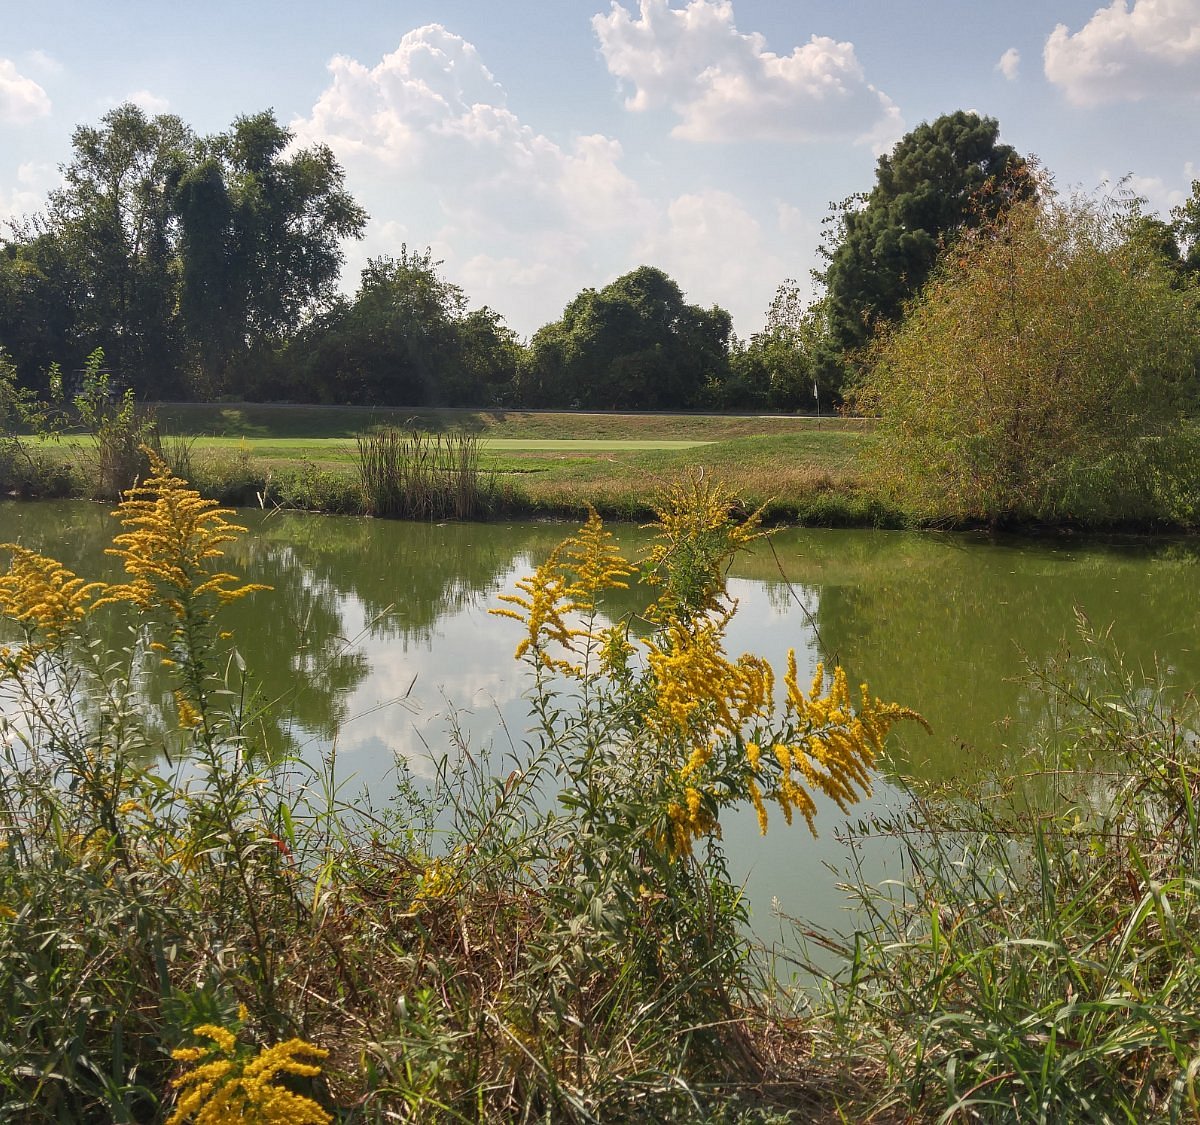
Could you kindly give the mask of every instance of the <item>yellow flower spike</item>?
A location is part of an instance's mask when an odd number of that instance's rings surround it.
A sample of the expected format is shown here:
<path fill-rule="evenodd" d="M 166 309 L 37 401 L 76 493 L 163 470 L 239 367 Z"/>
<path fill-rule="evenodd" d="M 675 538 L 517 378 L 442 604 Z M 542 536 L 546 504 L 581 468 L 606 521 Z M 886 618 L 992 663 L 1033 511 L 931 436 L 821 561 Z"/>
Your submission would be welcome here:
<path fill-rule="evenodd" d="M 766 836 L 768 828 L 768 816 L 759 787 L 752 777 L 748 783 L 748 791 L 757 817 L 760 835 Z"/>
<path fill-rule="evenodd" d="M 815 833 L 815 793 L 823 793 L 844 809 L 870 791 L 871 771 L 891 727 L 901 719 L 923 720 L 912 710 L 871 698 L 865 684 L 860 686 L 861 701 L 856 712 L 844 668 L 816 665 L 808 691 L 799 684 L 796 651 L 788 651 L 781 722 L 777 721 L 774 671 L 768 661 L 749 654 L 733 660 L 725 653 L 725 634 L 737 604 L 728 597 L 725 576 L 731 555 L 759 535 L 757 512 L 741 525 L 733 522 L 731 498 L 717 486 L 698 475 L 671 488 L 657 508 L 657 537 L 649 553 L 646 581 L 662 591 L 643 617 L 653 628 L 650 636 L 632 643 L 626 625 L 599 630 L 569 627 L 568 613 L 593 614 L 599 590 L 625 586 L 632 572 L 591 510 L 585 527 L 566 541 L 493 612 L 519 620 L 527 630 L 516 651 L 541 670 L 582 677 L 594 674 L 557 657 L 548 646 L 558 643 L 571 654 L 582 636 L 597 657 L 595 685 L 619 708 L 634 704 L 637 735 L 629 747 L 659 763 L 663 797 L 655 844 L 674 859 L 691 854 L 695 839 L 720 834 L 720 809 L 744 800 L 753 805 L 761 832 L 767 831 L 767 802 L 775 802 L 789 825 L 797 811 Z M 425 877 L 431 889 L 438 884 L 432 871 Z"/>
<path fill-rule="evenodd" d="M 188 699 L 182 690 L 174 691 L 179 727 L 183 730 L 189 730 L 200 726 L 203 721 L 201 713 L 192 701 Z"/>
<path fill-rule="evenodd" d="M 577 650 L 576 640 L 601 646 L 600 660 L 615 669 L 623 666 L 627 646 L 614 629 L 593 633 L 589 629 L 569 626 L 564 618 L 571 614 L 594 614 L 597 597 L 604 589 L 625 588 L 635 569 L 623 558 L 595 510 L 590 508 L 588 520 L 576 534 L 563 541 L 531 575 L 515 583 L 521 594 L 501 595 L 499 600 L 517 608 L 497 607 L 490 610 L 492 614 L 517 620 L 526 626 L 526 635 L 516 648 L 515 658 L 519 660 L 529 654 L 543 668 L 577 676 L 582 670 L 570 661 L 553 657 L 545 650 L 548 644 L 559 644 L 570 653 Z"/>
<path fill-rule="evenodd" d="M 570 651 L 580 631 L 569 628 L 562 616 L 580 608 L 562 570 L 562 544 L 531 575 L 516 582 L 517 587 L 524 595 L 500 595 L 499 600 L 517 606 L 516 610 L 500 607 L 489 610 L 492 615 L 512 618 L 526 625 L 527 633 L 517 647 L 514 658 L 519 660 L 531 651 L 540 659 L 545 643 L 556 642 Z"/>
<path fill-rule="evenodd" d="M 194 1035 L 214 1041 L 210 1048 L 186 1047 L 172 1052 L 175 1060 L 194 1065 L 172 1083 L 180 1096 L 166 1125 L 227 1125 L 251 1121 L 261 1125 L 327 1125 L 333 1118 L 313 1100 L 275 1083 L 280 1074 L 306 1078 L 316 1077 L 321 1069 L 315 1060 L 325 1059 L 328 1051 L 297 1038 L 260 1050 L 256 1058 L 250 1059 L 238 1047 L 234 1033 L 214 1025 L 202 1025 L 194 1029 Z M 245 1008 L 239 1005 L 239 1023 L 244 1021 Z"/>
<path fill-rule="evenodd" d="M 570 591 L 582 608 L 593 609 L 597 595 L 606 589 L 628 589 L 629 579 L 637 570 L 622 556 L 613 536 L 605 527 L 596 510 L 589 505 L 589 514 L 585 525 L 567 541 L 563 558 L 567 567 L 576 576 Z"/>
<path fill-rule="evenodd" d="M 211 1039 L 219 1050 L 226 1054 L 232 1052 L 236 1043 L 236 1036 L 231 1032 L 217 1025 L 209 1024 L 203 1024 L 195 1027 L 193 1033 L 196 1037 Z"/>
<path fill-rule="evenodd" d="M 703 768 L 711 760 L 713 753 L 713 746 L 707 743 L 696 746 L 692 751 L 680 774 L 681 779 L 686 779 Z"/>
<path fill-rule="evenodd" d="M 55 560 L 14 544 L 0 544 L 11 556 L 8 573 L 0 577 L 0 614 L 30 630 L 39 633 L 49 645 L 57 645 L 101 601 L 107 588 L 103 582 L 86 582 Z M 20 663 L 28 662 L 17 656 Z"/>
<path fill-rule="evenodd" d="M 461 875 L 459 869 L 452 860 L 439 858 L 432 861 L 424 870 L 420 878 L 419 887 L 409 907 L 410 912 L 416 912 L 431 903 L 448 898 L 456 894 L 461 885 Z"/>
<path fill-rule="evenodd" d="M 132 582 L 108 588 L 102 601 L 130 601 L 145 609 L 160 604 L 178 618 L 185 617 L 187 602 L 209 595 L 220 605 L 269 587 L 254 583 L 241 584 L 235 575 L 211 572 L 208 561 L 223 556 L 222 545 L 235 541 L 246 529 L 227 520 L 234 511 L 219 507 L 215 501 L 204 499 L 181 478 L 174 475 L 155 451 L 143 447 L 152 468 L 147 481 L 129 490 L 114 513 L 127 530 L 115 537 L 107 553 L 120 558 Z"/>

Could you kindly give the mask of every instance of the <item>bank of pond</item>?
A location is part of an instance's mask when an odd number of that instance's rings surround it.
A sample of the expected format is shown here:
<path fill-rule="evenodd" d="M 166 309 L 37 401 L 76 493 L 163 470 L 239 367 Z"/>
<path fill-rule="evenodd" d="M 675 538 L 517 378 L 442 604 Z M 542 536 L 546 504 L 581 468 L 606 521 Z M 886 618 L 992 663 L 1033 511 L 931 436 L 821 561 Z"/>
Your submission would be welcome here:
<path fill-rule="evenodd" d="M 583 679 L 544 691 L 512 656 L 522 630 L 490 614 L 506 598 L 537 602 L 527 582 L 571 529 L 554 523 L 365 521 L 258 508 L 237 513 L 249 532 L 226 544 L 220 566 L 261 589 L 221 607 L 216 624 L 236 640 L 236 661 L 216 671 L 245 704 L 237 734 L 279 791 L 306 795 L 269 833 L 160 859 L 182 880 L 225 847 L 244 849 L 205 893 L 247 896 L 228 933 L 206 933 L 204 955 L 178 949 L 180 918 L 158 914 L 152 886 L 138 902 L 115 901 L 128 861 L 121 833 L 182 835 L 201 813 L 187 808 L 168 831 L 143 793 L 121 793 L 122 822 L 83 828 L 56 812 L 57 863 L 76 856 L 72 871 L 31 873 L 36 848 L 22 837 L 21 785 L 11 772 L 28 725 L 19 691 L 5 696 L 7 883 L 0 937 L 11 949 L 0 1084 L 20 1120 L 152 1120 L 162 1106 L 191 1121 L 241 1074 L 229 1113 L 252 1111 L 253 1044 L 301 1040 L 332 1055 L 281 1054 L 273 1071 L 311 1115 L 262 1120 L 756 1120 L 1169 1120 L 1195 1115 L 1200 988 L 1193 938 L 1200 820 L 1190 692 L 1200 678 L 1195 580 L 1200 544 L 1188 539 L 1127 540 L 789 528 L 753 542 L 728 563 L 727 653 L 757 653 L 782 670 L 794 649 L 800 685 L 837 664 L 874 696 L 918 711 L 930 727 L 900 723 L 876 767 L 872 796 L 843 812 L 818 796 L 816 837 L 774 812 L 766 835 L 751 803 L 720 809 L 720 827 L 659 869 L 643 857 L 645 882 L 601 889 L 603 869 L 654 843 L 595 836 L 560 840 L 546 723 L 592 705 Z M 60 501 L 0 504 L 0 539 L 51 556 L 77 575 L 124 581 L 108 506 Z M 182 633 L 129 673 L 130 696 L 113 714 L 145 710 L 197 737 L 173 671 Z M 630 637 L 654 635 L 653 590 L 633 581 L 603 591 L 599 620 L 630 622 Z M 73 1032 L 50 1019 L 60 979 L 102 987 Z M 125 994 L 96 966 L 116 940 L 149 966 Z M 44 683 L 56 708 L 104 709 L 79 682 Z M 645 556 L 655 532 L 627 524 L 611 528 L 627 558 Z M 174 1030 L 158 1037 L 117 1010 L 117 1001 L 152 1007 Z M 128 769 L 212 773 L 216 761 L 137 760 Z M 126 1058 L 88 1037 L 88 1019 L 127 1035 Z M 46 784 L 117 784 L 84 762 Z M 264 811 L 243 792 L 223 832 Z M 300 926 L 270 895 L 299 885 Z M 101 640 L 119 652 L 132 626 L 123 618 Z M 227 1064 L 221 1078 L 194 1080 L 187 1066 Z M 316 795 L 342 815 L 340 828 L 312 812 Z M 307 815 L 321 848 L 289 836 Z"/>

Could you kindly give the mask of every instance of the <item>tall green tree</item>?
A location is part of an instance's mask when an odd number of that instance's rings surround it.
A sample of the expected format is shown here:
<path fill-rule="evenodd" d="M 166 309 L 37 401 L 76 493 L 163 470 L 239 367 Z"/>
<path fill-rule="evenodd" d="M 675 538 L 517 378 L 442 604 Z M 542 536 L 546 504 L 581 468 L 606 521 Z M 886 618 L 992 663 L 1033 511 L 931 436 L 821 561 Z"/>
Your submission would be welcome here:
<path fill-rule="evenodd" d="M 344 171 L 324 144 L 289 153 L 293 134 L 268 111 L 238 118 L 229 132 L 203 141 L 198 158 L 176 183 L 175 202 L 182 229 L 182 313 L 205 381 L 220 390 L 236 375 L 230 368 L 263 346 L 277 346 L 312 315 L 332 302 L 343 262 L 342 241 L 361 237 L 368 216 L 344 187 Z"/>
<path fill-rule="evenodd" d="M 514 335 L 489 308 L 468 311 L 464 290 L 444 278 L 431 250 L 411 251 L 404 245 L 399 255 L 369 259 L 353 302 L 341 301 L 309 325 L 297 339 L 285 366 L 298 374 L 288 395 L 329 402 L 354 402 L 387 405 L 488 405 L 503 397 L 514 376 L 519 348 Z"/>
<path fill-rule="evenodd" d="M 44 395 L 48 390 L 46 374 L 54 362 L 71 371 L 81 368 L 86 356 L 99 344 L 79 327 L 78 320 L 86 303 L 86 282 L 68 247 L 35 220 L 17 225 L 10 240 L 0 243 L 0 346 L 9 350 L 22 385 Z"/>
<path fill-rule="evenodd" d="M 1000 143 L 997 120 L 958 110 L 923 124 L 905 136 L 891 153 L 878 160 L 875 185 L 867 196 L 847 201 L 839 210 L 825 269 L 819 276 L 826 286 L 831 337 L 841 349 L 854 349 L 866 343 L 878 324 L 898 321 L 906 301 L 916 294 L 929 276 L 941 250 L 961 233 L 993 219 L 1016 200 L 1027 198 L 1035 189 L 1024 159 L 1009 146 Z"/>
<path fill-rule="evenodd" d="M 829 345 L 827 301 L 809 302 L 795 280 L 787 279 L 779 287 L 767 311 L 764 329 L 744 342 L 736 342 L 730 354 L 730 381 L 719 393 L 717 405 L 735 408 L 818 411 L 831 409 L 840 402 L 841 371 Z"/>
<path fill-rule="evenodd" d="M 1184 203 L 1172 211 L 1172 228 L 1184 267 L 1195 278 L 1200 280 L 1200 179 L 1192 181 L 1190 196 Z"/>
<path fill-rule="evenodd" d="M 175 311 L 177 289 L 176 222 L 171 187 L 195 142 L 191 130 L 175 115 L 148 116 L 139 107 L 127 103 L 105 114 L 99 127 L 79 126 L 72 135 L 73 157 L 63 168 L 64 186 L 50 194 L 46 233 L 57 239 L 83 283 L 74 317 L 78 331 L 92 340 L 102 340 L 109 360 L 122 379 L 152 394 L 171 390 L 180 355 Z"/>
<path fill-rule="evenodd" d="M 50 194 L 46 214 L 16 228 L 0 247 L 0 343 L 9 348 L 27 383 L 52 359 L 74 369 L 97 347 L 103 347 L 117 381 L 147 396 L 237 389 L 252 356 L 268 356 L 312 317 L 333 303 L 345 238 L 360 237 L 367 216 L 344 188 L 344 172 L 324 145 L 291 151 L 292 134 L 269 111 L 237 119 L 227 133 L 200 139 L 175 115 L 150 116 L 128 103 L 106 113 L 98 125 L 76 128 L 62 188 Z"/>
<path fill-rule="evenodd" d="M 730 315 L 718 306 L 707 309 L 686 302 L 678 285 L 660 269 L 644 265 L 599 290 L 585 289 L 567 306 L 561 320 L 539 329 L 531 342 L 520 376 L 522 397 L 528 404 L 637 409 L 687 409 L 701 405 L 710 385 L 719 385 L 727 379 L 732 325 Z"/>

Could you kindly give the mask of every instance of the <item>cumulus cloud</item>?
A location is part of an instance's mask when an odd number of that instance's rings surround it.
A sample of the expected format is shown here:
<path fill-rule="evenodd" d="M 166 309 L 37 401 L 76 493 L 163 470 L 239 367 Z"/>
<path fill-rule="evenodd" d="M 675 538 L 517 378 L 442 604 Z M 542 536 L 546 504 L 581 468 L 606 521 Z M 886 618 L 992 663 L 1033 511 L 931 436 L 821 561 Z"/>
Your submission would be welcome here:
<path fill-rule="evenodd" d="M 63 65 L 57 59 L 41 49 L 36 49 L 27 53 L 26 58 L 36 68 L 47 74 L 57 75 L 63 72 Z"/>
<path fill-rule="evenodd" d="M 26 124 L 51 113 L 51 102 L 47 93 L 36 81 L 20 73 L 13 62 L 6 58 L 0 58 L 0 122 L 12 124 Z"/>
<path fill-rule="evenodd" d="M 407 33 L 398 48 L 372 67 L 339 55 L 330 65 L 332 83 L 320 96 L 309 118 L 292 123 L 300 142 L 326 142 L 345 161 L 371 164 L 403 178 L 433 178 L 447 194 L 456 222 L 469 225 L 503 218 L 507 227 L 520 226 L 543 208 L 592 228 L 623 224 L 642 206 L 636 187 L 620 168 L 622 149 L 617 141 L 598 135 L 579 136 L 568 146 L 560 145 L 521 122 L 505 105 L 505 93 L 482 62 L 474 46 L 436 24 Z"/>
<path fill-rule="evenodd" d="M 121 99 L 121 103 L 131 103 L 139 107 L 147 114 L 151 116 L 162 114 L 168 111 L 170 104 L 168 99 L 155 94 L 149 90 L 143 89 L 132 92 Z"/>
<path fill-rule="evenodd" d="M 1110 6 L 1097 10 L 1087 24 L 1075 34 L 1060 23 L 1050 35 L 1044 49 L 1044 69 L 1048 80 L 1062 87 L 1071 103 L 1084 106 L 1122 100 L 1137 100 L 1157 94 L 1200 94 L 1200 0 L 1132 0 L 1112 0 Z"/>
<path fill-rule="evenodd" d="M 641 264 L 657 265 L 675 277 L 693 302 L 729 308 L 742 332 L 757 326 L 781 277 L 803 275 L 818 240 L 813 226 L 794 205 L 778 201 L 757 217 L 732 193 L 714 190 L 684 193 L 667 187 L 652 195 L 629 174 L 620 141 L 594 132 L 567 138 L 547 136 L 507 107 L 504 89 L 472 45 L 439 25 L 429 25 L 405 34 L 397 49 L 370 64 L 340 55 L 329 64 L 330 80 L 308 115 L 291 122 L 298 144 L 327 143 L 345 167 L 351 188 L 373 217 L 364 242 L 348 246 L 348 288 L 367 257 L 398 252 L 401 241 L 420 250 L 429 245 L 450 280 L 463 287 L 473 304 L 487 304 L 502 313 L 519 333 L 528 334 L 555 317 L 583 286 L 601 286 Z"/>
<path fill-rule="evenodd" d="M 1099 179 L 1102 191 L 1108 191 L 1121 196 L 1131 193 L 1145 202 L 1147 212 L 1167 218 L 1171 209 L 1180 205 L 1185 201 L 1189 193 L 1194 170 L 1190 162 L 1184 165 L 1180 178 L 1171 183 L 1162 176 L 1149 176 L 1130 173 L 1121 176 L 1115 175 L 1107 170 L 1102 170 Z"/>
<path fill-rule="evenodd" d="M 506 105 L 505 93 L 473 45 L 437 24 L 406 33 L 397 48 L 372 66 L 341 55 L 329 63 L 330 81 L 307 117 L 291 122 L 299 144 L 327 143 L 346 167 L 358 194 L 377 221 L 367 238 L 378 243 L 388 221 L 401 219 L 416 245 L 446 246 L 447 273 L 472 296 L 507 312 L 522 295 L 536 295 L 542 302 L 566 275 L 587 276 L 598 242 L 623 239 L 653 223 L 655 210 L 623 168 L 620 142 L 598 134 L 581 135 L 559 143 L 523 122 Z M 560 308 L 566 298 L 557 292 L 552 302 Z"/>
<path fill-rule="evenodd" d="M 742 327 L 758 327 L 779 281 L 798 270 L 812 255 L 812 224 L 803 221 L 796 209 L 786 204 L 777 205 L 776 224 L 765 226 L 749 212 L 735 195 L 718 189 L 680 195 L 667 206 L 665 222 L 638 245 L 639 259 L 659 265 L 678 281 L 690 302 L 706 306 L 717 304 L 741 314 Z"/>
<path fill-rule="evenodd" d="M 17 220 L 38 212 L 45 205 L 47 193 L 61 183 L 61 175 L 53 165 L 45 163 L 25 162 L 17 167 L 15 186 L 8 190 L 0 188 L 0 222 Z"/>
<path fill-rule="evenodd" d="M 1019 75 L 1020 53 L 1016 48 L 1009 48 L 1001 56 L 995 68 L 1009 81 L 1015 81 Z"/>
<path fill-rule="evenodd" d="M 903 133 L 903 125 L 898 108 L 887 95 L 868 83 L 851 43 L 815 35 L 787 55 L 772 53 L 759 33 L 744 34 L 736 28 L 732 0 L 690 0 L 683 8 L 672 8 L 667 0 L 640 0 L 637 16 L 615 0 L 609 13 L 596 15 L 592 22 L 610 73 L 632 87 L 626 106 L 635 111 L 666 105 L 680 118 L 672 133 L 683 139 L 709 142 L 739 140 L 804 141 L 851 137 L 863 143 L 887 146 Z"/>

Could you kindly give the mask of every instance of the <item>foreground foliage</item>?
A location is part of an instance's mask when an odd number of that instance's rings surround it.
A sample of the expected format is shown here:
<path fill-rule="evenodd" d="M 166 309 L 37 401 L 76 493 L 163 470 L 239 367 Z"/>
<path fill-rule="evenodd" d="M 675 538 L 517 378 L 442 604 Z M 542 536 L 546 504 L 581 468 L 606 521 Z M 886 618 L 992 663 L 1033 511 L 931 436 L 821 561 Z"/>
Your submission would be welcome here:
<path fill-rule="evenodd" d="M 533 731 L 527 749 L 494 772 L 476 748 L 457 747 L 429 790 L 405 781 L 389 808 L 343 807 L 326 772 L 267 757 L 255 697 L 218 614 L 224 603 L 264 591 L 220 569 L 223 548 L 241 531 L 148 451 L 153 474 L 121 503 L 112 551 L 127 573 L 120 583 L 91 582 L 18 545 L 0 585 L 0 610 L 17 634 L 0 652 L 4 754 L 0 776 L 0 1119 L 26 1122 L 282 1120 L 605 1120 L 763 1115 L 761 1087 L 772 1074 L 759 1043 L 769 1017 L 759 998 L 760 972 L 744 936 L 745 908 L 718 844 L 721 817 L 736 802 L 811 820 L 818 790 L 846 808 L 868 787 L 875 757 L 890 726 L 913 713 L 861 692 L 853 705 L 844 670 L 818 671 L 806 691 L 790 658 L 783 709 L 776 711 L 773 669 L 759 657 L 726 655 L 723 632 L 735 608 L 723 591 L 727 558 L 756 534 L 754 520 L 733 522 L 725 495 L 693 481 L 665 497 L 646 573 L 660 592 L 642 622 L 606 620 L 602 595 L 634 575 L 595 516 L 524 581 L 502 609 L 524 628 L 517 652 L 531 666 Z"/>
<path fill-rule="evenodd" d="M 903 854 L 904 879 L 877 887 L 852 874 L 863 925 L 844 953 L 846 966 L 826 984 L 822 1053 L 850 1060 L 870 1078 L 876 1094 L 859 1102 L 856 1115 L 889 1121 L 897 1111 L 937 1121 L 1104 1122 L 1195 1121 L 1200 1113 L 1200 805 L 1200 719 L 1193 696 L 1172 704 L 1159 676 L 1125 669 L 1109 640 L 1082 621 L 1078 653 L 1030 674 L 1031 699 L 1044 703 L 1047 721 L 1027 778 L 974 792 L 920 792 L 905 812 L 867 827 L 893 836 Z M 1051 782 L 1031 803 L 1032 782 Z"/>

